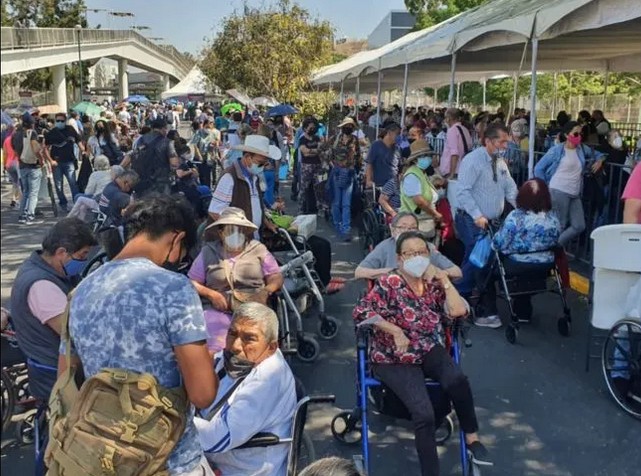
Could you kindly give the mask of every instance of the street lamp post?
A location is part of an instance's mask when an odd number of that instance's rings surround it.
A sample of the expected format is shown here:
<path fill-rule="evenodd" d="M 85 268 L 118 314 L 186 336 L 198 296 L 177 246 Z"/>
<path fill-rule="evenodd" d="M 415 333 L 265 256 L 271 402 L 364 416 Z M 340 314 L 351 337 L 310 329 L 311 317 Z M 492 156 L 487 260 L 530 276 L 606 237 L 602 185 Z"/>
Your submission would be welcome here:
<path fill-rule="evenodd" d="M 80 91 L 79 98 L 79 102 L 82 102 L 83 98 L 84 85 L 83 78 L 82 58 L 81 55 L 81 34 L 82 26 L 78 24 L 74 26 L 77 32 L 78 50 L 79 74 Z"/>

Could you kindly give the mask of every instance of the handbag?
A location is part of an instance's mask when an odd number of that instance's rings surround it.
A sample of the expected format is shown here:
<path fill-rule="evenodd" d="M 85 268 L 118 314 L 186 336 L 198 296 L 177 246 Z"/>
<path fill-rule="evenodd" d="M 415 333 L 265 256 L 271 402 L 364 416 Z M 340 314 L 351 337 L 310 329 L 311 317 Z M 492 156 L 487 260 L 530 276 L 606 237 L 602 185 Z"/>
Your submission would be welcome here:
<path fill-rule="evenodd" d="M 489 234 L 483 234 L 478 238 L 470 255 L 469 259 L 470 263 L 476 267 L 480 268 L 484 268 L 487 264 L 490 256 L 491 250 L 491 240 Z"/>
<path fill-rule="evenodd" d="M 426 236 L 426 238 L 431 239 L 436 236 L 436 226 L 433 217 L 427 215 L 423 213 L 417 215 L 418 226 L 418 230 Z"/>
<path fill-rule="evenodd" d="M 240 305 L 250 302 L 258 302 L 264 304 L 264 300 L 260 299 L 261 292 L 264 288 L 253 291 L 247 292 L 240 291 L 235 289 L 232 269 L 228 260 L 222 260 L 225 275 L 231 290 L 230 299 L 230 308 L 232 312 L 236 311 Z"/>

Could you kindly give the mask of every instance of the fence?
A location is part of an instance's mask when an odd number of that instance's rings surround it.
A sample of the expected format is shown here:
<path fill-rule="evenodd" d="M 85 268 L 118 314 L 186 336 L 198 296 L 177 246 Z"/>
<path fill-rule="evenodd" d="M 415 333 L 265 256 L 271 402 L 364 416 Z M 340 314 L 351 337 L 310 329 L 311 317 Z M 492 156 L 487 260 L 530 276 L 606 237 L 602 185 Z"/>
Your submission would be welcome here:
<path fill-rule="evenodd" d="M 2 27 L 0 34 L 0 44 L 2 51 L 21 49 L 40 48 L 71 45 L 77 45 L 79 34 L 81 44 L 111 43 L 116 42 L 135 41 L 163 56 L 169 56 L 186 74 L 193 66 L 193 62 L 180 53 L 172 46 L 156 44 L 136 32 L 128 30 L 108 30 L 61 28 L 22 28 Z"/>

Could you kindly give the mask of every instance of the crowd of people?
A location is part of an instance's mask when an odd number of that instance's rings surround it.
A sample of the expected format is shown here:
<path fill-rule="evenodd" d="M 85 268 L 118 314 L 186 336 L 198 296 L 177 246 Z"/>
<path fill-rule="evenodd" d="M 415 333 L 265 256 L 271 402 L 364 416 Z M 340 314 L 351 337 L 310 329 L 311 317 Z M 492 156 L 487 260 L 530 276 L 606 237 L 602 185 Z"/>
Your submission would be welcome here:
<path fill-rule="evenodd" d="M 223 114 L 212 104 L 185 107 L 162 105 L 122 105 L 95 120 L 59 112 L 48 122 L 35 111 L 25 113 L 17 126 L 8 127 L 3 144 L 19 223 L 36 224 L 43 167 L 51 167 L 60 210 L 69 210 L 65 180 L 75 206 L 47 232 L 41 246 L 21 267 L 12 287 L 11 314 L 19 346 L 26 356 L 32 394 L 43 404 L 54 405 L 47 462 L 62 468 L 144 464 L 177 475 L 285 475 L 288 446 L 244 447 L 255 434 L 271 433 L 288 439 L 300 390 L 279 346 L 279 321 L 274 309 L 274 296 L 285 284 L 275 253 L 282 250 L 275 218 L 287 213 L 280 184 L 282 177 L 291 177 L 292 199 L 300 202 L 300 214 L 315 214 L 325 207 L 338 239 L 351 241 L 354 224 L 365 197 L 373 197 L 368 206 L 379 206 L 391 236 L 379 242 L 356 269 L 355 278 L 369 281 L 369 290 L 353 310 L 354 325 L 373 327 L 370 354 L 374 374 L 398 396 L 410 412 L 422 475 L 439 475 L 434 413 L 424 382 L 426 376 L 440 383 L 456 412 L 474 463 L 491 466 L 492 459 L 480 439 L 471 386 L 448 352 L 442 324 L 471 315 L 468 303 L 481 294 L 484 313 L 475 317 L 476 326 L 501 327 L 491 266 L 475 266 L 470 258 L 478 238 L 492 229 L 494 246 L 505 256 L 509 273 L 525 275 L 549 268 L 586 226 L 581 198 L 585 173 L 604 173 L 609 163 L 628 164 L 632 153 L 598 110 L 573 122 L 561 114 L 535 145 L 543 154 L 530 179 L 520 178 L 527 169 L 528 114 L 519 109 L 508 120 L 502 113 L 471 116 L 455 108 L 441 110 L 393 108 L 379 115 L 369 107 L 348 116 L 339 106 L 333 111 L 340 116 L 335 130 L 309 115 L 296 128 L 290 118 L 232 109 Z M 340 291 L 345 281 L 332 276 L 332 243 L 325 237 L 311 234 L 303 243 L 314 254 L 314 267 L 327 295 Z M 625 223 L 641 223 L 641 166 L 635 166 L 630 174 L 620 175 Z M 80 281 L 78 270 L 98 244 L 107 250 L 109 261 Z M 76 425 L 63 385 L 75 385 L 84 381 L 72 408 L 85 411 L 84 425 Z M 331 459 L 303 474 L 323 474 L 329 467 L 343 467 L 339 474 L 357 474 L 349 464 Z M 78 219 L 81 206 L 103 213 L 106 225 L 96 230 L 91 219 Z M 98 430 L 109 401 L 119 409 L 108 409 L 119 430 L 111 433 Z M 532 305 L 527 297 L 514 303 L 520 318 L 531 319 Z M 97 458 L 81 450 L 99 440 L 107 449 Z M 162 439 L 152 430 L 164 418 L 173 437 Z M 191 120 L 191 135 L 181 137 L 180 120 Z M 370 141 L 363 129 L 379 127 L 379 136 Z M 105 229 L 116 240 L 116 244 L 104 242 Z M 602 196 L 614 193 L 611 179 Z M 94 399 L 108 393 L 115 398 Z"/>

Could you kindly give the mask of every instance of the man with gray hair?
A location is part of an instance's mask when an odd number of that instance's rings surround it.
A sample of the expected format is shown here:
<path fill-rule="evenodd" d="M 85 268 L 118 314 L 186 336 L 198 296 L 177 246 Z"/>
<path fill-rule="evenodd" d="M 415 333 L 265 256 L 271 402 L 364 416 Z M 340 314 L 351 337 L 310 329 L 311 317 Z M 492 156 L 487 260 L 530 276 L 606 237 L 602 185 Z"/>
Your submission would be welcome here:
<path fill-rule="evenodd" d="M 414 214 L 407 212 L 399 212 L 394 218 L 391 223 L 391 237 L 379 243 L 365 258 L 359 265 L 355 272 L 356 279 L 378 279 L 379 277 L 387 274 L 397 267 L 396 239 L 404 232 L 418 230 L 418 220 Z M 432 244 L 428 243 L 428 249 L 430 253 L 430 258 L 431 268 L 435 267 L 445 271 L 451 280 L 456 280 L 462 277 L 461 269 L 436 250 Z"/>
<path fill-rule="evenodd" d="M 278 347 L 278 320 L 274 311 L 260 303 L 244 303 L 234 312 L 227 336 L 225 350 L 216 354 L 214 366 L 220 381 L 219 391 L 212 406 L 200 412 L 201 418 L 196 417 L 195 422 L 203 449 L 209 462 L 225 476 L 247 476 L 254 475 L 285 476 L 289 444 L 266 447 L 238 448 L 258 433 L 271 433 L 282 439 L 291 437 L 291 424 L 297 401 L 293 374 Z"/>

